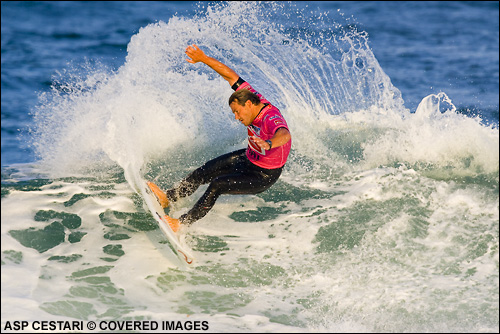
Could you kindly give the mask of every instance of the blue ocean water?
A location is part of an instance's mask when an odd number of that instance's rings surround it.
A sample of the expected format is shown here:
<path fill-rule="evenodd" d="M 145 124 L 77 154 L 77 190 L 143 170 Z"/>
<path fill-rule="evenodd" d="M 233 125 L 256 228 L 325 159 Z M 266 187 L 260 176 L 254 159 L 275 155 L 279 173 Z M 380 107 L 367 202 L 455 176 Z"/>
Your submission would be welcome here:
<path fill-rule="evenodd" d="M 2 84 L 1 104 L 2 116 L 2 329 L 9 320 L 186 320 L 208 321 L 211 331 L 348 332 L 498 332 L 499 209 L 499 3 L 491 1 L 457 2 L 322 1 L 294 2 L 10 2 L 1 2 Z M 198 258 L 194 268 L 182 268 L 168 252 L 159 231 L 134 190 L 134 175 L 154 180 L 166 189 L 209 158 L 245 146 L 244 130 L 232 118 L 226 104 L 231 91 L 225 82 L 208 69 L 185 62 L 184 48 L 193 42 L 232 67 L 282 110 L 293 132 L 293 151 L 281 179 L 271 190 L 256 196 L 230 196 L 221 198 L 208 216 L 182 232 L 182 240 Z M 203 190 L 171 207 L 174 217 L 187 211 Z"/>

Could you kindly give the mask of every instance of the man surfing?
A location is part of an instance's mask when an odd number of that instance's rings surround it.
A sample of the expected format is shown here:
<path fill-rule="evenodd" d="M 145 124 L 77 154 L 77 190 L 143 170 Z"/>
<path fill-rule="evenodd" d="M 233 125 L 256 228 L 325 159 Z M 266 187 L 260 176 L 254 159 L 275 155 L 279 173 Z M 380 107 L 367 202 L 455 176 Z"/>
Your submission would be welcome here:
<path fill-rule="evenodd" d="M 216 59 L 208 57 L 197 45 L 187 46 L 185 53 L 189 57 L 187 61 L 193 64 L 201 62 L 207 65 L 224 78 L 235 92 L 229 97 L 229 105 L 237 120 L 247 127 L 248 139 L 248 144 L 247 148 L 228 153 L 209 161 L 191 173 L 175 187 L 164 192 L 151 182 L 147 183 L 164 209 L 169 203 L 193 194 L 200 185 L 209 183 L 208 188 L 192 209 L 177 219 L 168 216 L 164 217 L 174 232 L 178 231 L 181 224 L 191 224 L 205 216 L 211 209 L 220 195 L 225 194 L 256 194 L 264 191 L 273 185 L 278 179 L 287 160 L 291 147 L 291 136 L 286 122 L 279 110 L 268 101 L 249 84 L 230 68 Z"/>

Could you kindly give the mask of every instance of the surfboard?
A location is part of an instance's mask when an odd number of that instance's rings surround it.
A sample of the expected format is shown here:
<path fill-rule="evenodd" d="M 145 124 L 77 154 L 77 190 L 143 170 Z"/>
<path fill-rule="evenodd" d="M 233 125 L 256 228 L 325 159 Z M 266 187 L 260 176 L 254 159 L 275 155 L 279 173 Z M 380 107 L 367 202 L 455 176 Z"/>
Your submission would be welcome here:
<path fill-rule="evenodd" d="M 194 258 L 190 252 L 181 244 L 178 236 L 170 227 L 167 221 L 164 220 L 165 213 L 158 200 L 145 181 L 141 180 L 139 184 L 141 194 L 146 204 L 152 215 L 158 224 L 161 230 L 167 239 L 172 250 L 178 257 L 182 261 L 189 265 L 193 264 Z"/>

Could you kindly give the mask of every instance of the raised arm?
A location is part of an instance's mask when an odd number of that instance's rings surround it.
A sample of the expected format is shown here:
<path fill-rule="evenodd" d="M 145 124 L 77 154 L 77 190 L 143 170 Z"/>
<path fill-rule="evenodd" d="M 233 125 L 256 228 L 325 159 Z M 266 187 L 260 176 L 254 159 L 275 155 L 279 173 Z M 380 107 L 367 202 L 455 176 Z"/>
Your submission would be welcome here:
<path fill-rule="evenodd" d="M 239 76 L 236 72 L 224 64 L 217 60 L 211 57 L 208 57 L 197 45 L 193 44 L 192 46 L 187 46 L 185 53 L 191 59 L 187 59 L 188 62 L 193 64 L 198 62 L 202 62 L 211 68 L 224 78 L 229 84 L 231 87 L 238 80 Z"/>

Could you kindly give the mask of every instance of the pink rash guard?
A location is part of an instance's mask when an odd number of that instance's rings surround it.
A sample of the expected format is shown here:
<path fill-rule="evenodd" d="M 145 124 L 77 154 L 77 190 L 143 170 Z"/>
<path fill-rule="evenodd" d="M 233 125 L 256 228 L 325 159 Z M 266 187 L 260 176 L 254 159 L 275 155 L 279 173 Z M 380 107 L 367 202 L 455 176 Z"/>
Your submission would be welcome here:
<path fill-rule="evenodd" d="M 265 140 L 271 139 L 275 134 L 278 129 L 283 128 L 289 130 L 286 122 L 279 109 L 274 106 L 252 87 L 251 85 L 239 78 L 238 82 L 232 87 L 236 91 L 242 89 L 248 89 L 259 97 L 262 103 L 266 104 L 252 123 L 247 127 L 248 137 L 248 147 L 246 153 L 249 160 L 254 164 L 262 168 L 269 169 L 275 169 L 284 166 L 287 160 L 291 147 L 291 140 L 284 145 L 271 149 L 267 151 L 259 147 L 250 137 L 255 136 Z"/>

